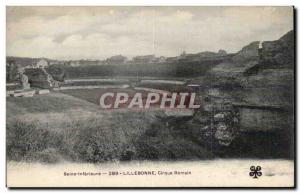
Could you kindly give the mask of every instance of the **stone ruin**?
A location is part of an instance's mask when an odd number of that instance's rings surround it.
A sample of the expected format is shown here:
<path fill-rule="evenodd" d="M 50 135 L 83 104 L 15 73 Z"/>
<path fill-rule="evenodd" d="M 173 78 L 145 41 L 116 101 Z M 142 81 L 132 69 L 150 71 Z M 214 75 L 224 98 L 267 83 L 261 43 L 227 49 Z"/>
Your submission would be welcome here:
<path fill-rule="evenodd" d="M 30 84 L 28 81 L 28 76 L 24 74 L 24 68 L 18 68 L 17 72 L 17 77 L 20 83 L 16 84 L 16 89 L 14 90 L 7 91 L 8 96 L 19 97 L 31 97 L 35 94 L 35 90 L 31 89 Z"/>
<path fill-rule="evenodd" d="M 59 82 L 53 79 L 52 75 L 47 72 L 46 69 L 42 68 L 28 68 L 27 70 L 26 68 L 25 74 L 27 75 L 32 86 L 39 88 L 46 89 L 50 89 L 59 87 Z"/>
<path fill-rule="evenodd" d="M 45 68 L 25 68 L 18 66 L 16 69 L 16 74 L 13 79 L 11 76 L 10 79 L 17 80 L 18 80 L 18 83 L 14 83 L 15 87 L 11 90 L 7 90 L 7 96 L 19 97 L 23 97 L 23 96 L 27 97 L 32 96 L 35 94 L 47 94 L 49 93 L 49 89 L 59 87 L 59 81 L 54 80 L 51 74 L 49 74 Z"/>
<path fill-rule="evenodd" d="M 188 127 L 193 130 L 195 136 L 201 141 L 205 141 L 209 143 L 214 143 L 220 146 L 230 146 L 233 140 L 238 136 L 239 132 L 239 121 L 240 123 L 239 116 L 239 112 L 231 103 L 222 101 L 217 101 L 216 98 L 211 97 L 204 99 L 206 101 L 202 104 L 201 108 L 196 111 L 192 119 L 188 124 Z"/>
<path fill-rule="evenodd" d="M 30 83 L 28 83 L 28 75 L 27 77 L 24 73 L 24 69 L 22 68 L 21 67 L 18 71 L 18 72 L 20 79 L 20 84 L 22 85 L 22 89 L 25 90 L 31 89 L 30 88 Z"/>
<path fill-rule="evenodd" d="M 237 140 L 241 140 L 240 136 L 243 136 L 249 133 L 254 136 L 264 133 L 268 135 L 279 133 L 282 138 L 287 138 L 293 133 L 294 123 L 293 115 L 294 111 L 294 63 L 293 30 L 278 40 L 270 42 L 262 42 L 262 48 L 259 47 L 260 42 L 254 42 L 245 47 L 233 56 L 230 62 L 225 62 L 215 66 L 210 71 L 199 83 L 195 81 L 192 83 L 204 85 L 199 94 L 202 98 L 201 101 L 204 101 L 201 108 L 194 114 L 193 119 L 186 123 L 188 127 L 200 141 L 205 142 L 212 143 L 217 146 L 229 147 Z M 280 139 L 276 139 L 276 143 L 281 143 Z M 213 144 L 207 144 L 209 148 Z"/>

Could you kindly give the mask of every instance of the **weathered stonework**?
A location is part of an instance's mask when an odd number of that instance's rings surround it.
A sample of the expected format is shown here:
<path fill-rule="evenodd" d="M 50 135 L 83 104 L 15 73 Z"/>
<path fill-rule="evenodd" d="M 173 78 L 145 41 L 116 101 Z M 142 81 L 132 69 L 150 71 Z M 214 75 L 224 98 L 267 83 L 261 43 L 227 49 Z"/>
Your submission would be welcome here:
<path fill-rule="evenodd" d="M 231 62 L 222 63 L 214 67 L 208 75 L 205 82 L 207 89 L 203 92 L 206 103 L 202 109 L 208 113 L 207 118 L 194 117 L 195 123 L 198 121 L 198 125 L 204 133 L 203 136 L 214 137 L 219 145 L 228 146 L 235 138 L 239 132 L 278 132 L 284 130 L 288 133 L 293 129 L 294 121 L 293 114 L 294 116 L 294 59 L 293 32 L 289 32 L 279 40 L 270 42 L 262 42 L 262 48 L 259 48 L 259 42 L 254 42 L 245 47 L 239 52 L 233 56 Z M 223 108 L 226 105 L 230 107 L 226 112 Z M 201 116 L 205 116 L 205 113 L 200 113 Z M 204 124 L 201 120 L 207 120 Z"/>

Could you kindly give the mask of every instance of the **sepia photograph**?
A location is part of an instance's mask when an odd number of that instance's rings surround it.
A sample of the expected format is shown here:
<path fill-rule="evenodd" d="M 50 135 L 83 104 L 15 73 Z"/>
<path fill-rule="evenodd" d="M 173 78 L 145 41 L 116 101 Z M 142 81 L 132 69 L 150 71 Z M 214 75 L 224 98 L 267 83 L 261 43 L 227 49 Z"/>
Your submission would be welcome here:
<path fill-rule="evenodd" d="M 181 188 L 270 187 L 295 188 L 295 106 L 296 102 L 295 41 L 295 8 L 291 6 L 6 6 L 6 184 L 7 188 L 41 187 L 148 188 Z"/>

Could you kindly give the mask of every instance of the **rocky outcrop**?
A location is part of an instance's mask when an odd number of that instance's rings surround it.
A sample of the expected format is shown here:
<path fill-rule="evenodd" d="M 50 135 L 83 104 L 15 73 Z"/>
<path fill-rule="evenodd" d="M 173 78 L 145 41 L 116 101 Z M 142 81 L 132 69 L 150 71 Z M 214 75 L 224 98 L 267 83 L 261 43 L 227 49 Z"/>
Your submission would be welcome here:
<path fill-rule="evenodd" d="M 50 88 L 59 87 L 59 82 L 54 80 L 50 74 L 43 68 L 29 68 L 25 70 L 25 74 L 28 76 L 29 82 L 33 87 L 44 88 L 48 89 Z"/>
<path fill-rule="evenodd" d="M 232 57 L 230 61 L 227 61 L 219 64 L 212 68 L 211 73 L 210 71 L 211 76 L 216 77 L 223 77 L 221 78 L 228 77 L 235 77 L 239 76 L 246 71 L 259 63 L 259 42 L 258 41 L 254 42 L 253 42 L 246 46 L 241 49 L 243 50 L 240 51 Z"/>
<path fill-rule="evenodd" d="M 294 31 L 290 31 L 285 35 L 278 40 L 274 41 L 267 41 L 262 43 L 262 48 L 260 52 L 261 58 L 261 63 L 267 67 L 273 67 L 278 68 L 280 67 L 285 68 L 289 68 L 293 69 L 294 67 Z"/>
<path fill-rule="evenodd" d="M 273 132 L 271 133 L 285 132 L 288 136 L 292 133 L 294 124 L 294 33 L 292 30 L 278 40 L 274 41 L 262 42 L 262 48 L 259 47 L 260 42 L 253 42 L 234 55 L 231 60 L 217 65 L 208 73 L 204 82 L 207 87 L 201 93 L 206 102 L 203 108 L 199 110 L 199 114 L 204 117 L 200 118 L 195 116 L 193 121 L 202 120 L 209 120 L 208 122 L 199 124 L 199 128 L 202 128 L 205 132 L 200 136 L 206 136 L 213 137 L 216 143 L 222 146 L 230 146 L 241 133 Z M 229 110 L 222 110 L 222 106 L 230 106 Z M 209 116 L 205 117 L 205 111 L 209 111 Z"/>
<path fill-rule="evenodd" d="M 263 42 L 260 50 L 260 56 L 259 63 L 244 73 L 244 76 L 240 78 L 242 90 L 240 112 L 241 110 L 241 128 L 247 131 L 260 130 L 289 130 L 293 129 L 294 119 L 293 121 L 294 111 L 294 35 L 293 31 L 291 31 L 278 40 L 274 41 Z"/>
<path fill-rule="evenodd" d="M 238 134 L 239 130 L 239 114 L 230 103 L 212 103 L 208 102 L 203 104 L 202 108 L 197 111 L 194 115 L 193 119 L 189 121 L 188 126 L 192 129 L 194 133 L 198 138 L 199 141 L 205 141 L 207 146 L 211 146 L 212 144 L 215 146 L 230 146 Z"/>
<path fill-rule="evenodd" d="M 49 66 L 45 69 L 52 77 L 55 81 L 64 82 L 64 80 L 66 76 L 65 70 L 64 69 L 60 67 L 55 65 L 50 65 L 52 66 Z"/>
<path fill-rule="evenodd" d="M 289 69 L 293 70 L 294 66 L 294 31 L 290 31 L 278 40 L 274 41 L 265 41 L 261 43 L 262 47 L 263 48 L 259 48 L 260 41 L 253 42 L 246 46 L 240 51 L 231 58 L 231 61 L 224 62 L 219 64 L 212 68 L 211 72 L 212 76 L 233 77 L 252 75 L 254 75 L 261 71 L 265 69 Z"/>
<path fill-rule="evenodd" d="M 236 55 L 232 57 L 232 60 L 235 64 L 240 65 L 244 64 L 251 61 L 255 61 L 258 62 L 259 58 L 259 41 L 255 41 L 244 47 L 243 47 L 241 51 L 239 51 Z"/>

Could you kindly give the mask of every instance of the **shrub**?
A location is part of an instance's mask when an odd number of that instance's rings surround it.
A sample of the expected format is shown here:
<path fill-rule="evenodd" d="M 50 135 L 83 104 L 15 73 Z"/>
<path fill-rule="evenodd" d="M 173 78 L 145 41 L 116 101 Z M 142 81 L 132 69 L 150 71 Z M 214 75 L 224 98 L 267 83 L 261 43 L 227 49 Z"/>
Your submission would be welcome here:
<path fill-rule="evenodd" d="M 55 132 L 51 132 L 45 129 L 37 129 L 35 125 L 23 122 L 16 121 L 12 124 L 7 124 L 7 136 L 6 140 L 7 148 L 7 156 L 9 160 L 24 161 L 39 161 L 51 163 L 57 161 L 59 156 L 55 149 L 62 146 L 61 141 L 62 136 Z"/>
<path fill-rule="evenodd" d="M 108 129 L 102 129 L 95 127 L 97 128 L 87 128 L 79 130 L 78 134 L 76 135 L 74 139 L 76 143 L 73 148 L 74 152 L 76 152 L 77 156 L 80 161 L 85 161 L 94 163 L 99 162 L 107 161 L 120 160 L 125 144 L 120 140 L 120 136 L 114 136 L 112 131 Z M 108 132 L 104 130 L 110 131 Z"/>
<path fill-rule="evenodd" d="M 15 160 L 20 160 L 24 158 L 28 153 L 33 152 L 39 151 L 43 150 L 45 145 L 43 141 L 42 131 L 41 130 L 37 130 L 33 124 L 29 124 L 22 122 L 15 122 L 15 123 L 11 125 L 7 125 L 7 135 L 6 139 L 7 147 L 7 155 L 8 159 Z"/>

